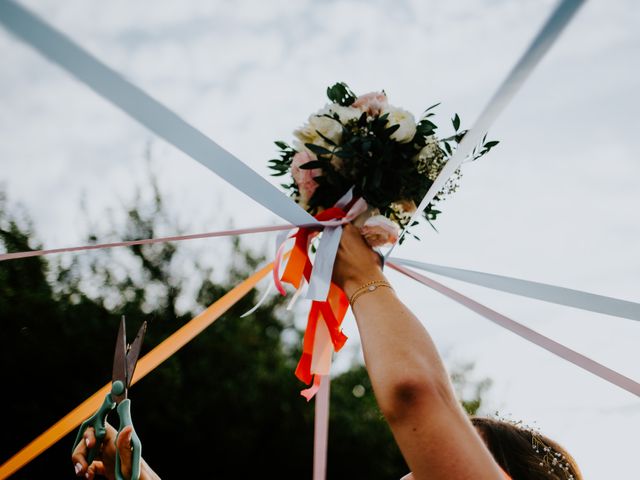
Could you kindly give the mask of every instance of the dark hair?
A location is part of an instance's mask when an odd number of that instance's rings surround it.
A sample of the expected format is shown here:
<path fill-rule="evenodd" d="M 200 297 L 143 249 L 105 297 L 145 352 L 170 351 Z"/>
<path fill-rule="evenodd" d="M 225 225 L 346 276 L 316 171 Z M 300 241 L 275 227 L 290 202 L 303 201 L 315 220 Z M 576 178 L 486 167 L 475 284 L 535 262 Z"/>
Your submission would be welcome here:
<path fill-rule="evenodd" d="M 474 417 L 470 420 L 478 430 L 497 463 L 514 480 L 565 480 L 569 479 L 584 480 L 573 457 L 563 448 L 559 444 L 535 431 L 514 424 L 507 421 L 480 417 Z M 556 458 L 557 464 L 552 460 Z"/>

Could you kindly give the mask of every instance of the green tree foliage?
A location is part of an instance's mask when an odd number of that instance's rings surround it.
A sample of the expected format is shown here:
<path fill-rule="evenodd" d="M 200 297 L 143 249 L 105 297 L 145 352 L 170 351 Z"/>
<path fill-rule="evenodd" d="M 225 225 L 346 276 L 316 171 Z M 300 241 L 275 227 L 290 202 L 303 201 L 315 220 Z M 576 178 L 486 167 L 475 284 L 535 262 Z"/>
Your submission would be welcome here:
<path fill-rule="evenodd" d="M 0 357 L 3 385 L 3 426 L 0 441 L 0 459 L 2 463 L 109 380 L 114 343 L 120 316 L 126 314 L 131 337 L 144 319 L 150 323 L 142 354 L 144 354 L 251 273 L 264 259 L 243 247 L 237 238 L 230 246 L 232 260 L 222 282 L 213 282 L 211 270 L 196 265 L 188 275 L 178 267 L 184 262 L 177 244 L 162 244 L 76 255 L 69 265 L 42 257 L 0 263 Z M 250 317 L 239 317 L 259 300 L 254 290 L 199 336 L 131 389 L 133 420 L 143 444 L 143 456 L 165 478 L 235 478 L 240 477 L 311 478 L 313 441 L 313 403 L 308 403 L 298 394 L 303 385 L 292 375 L 299 355 L 300 335 L 279 296 L 275 296 Z M 365 369 L 359 364 L 332 381 L 328 478 L 391 479 L 406 474 L 406 466 L 377 407 Z M 114 237 L 125 239 L 157 237 L 160 222 L 170 223 L 157 188 L 150 204 L 139 200 L 128 210 L 125 222 L 114 226 Z M 16 474 L 14 478 L 74 478 L 69 456 L 75 430 Z M 5 198 L 0 198 L 0 244 L 9 252 L 36 248 L 32 226 L 9 209 Z M 197 299 L 190 311 L 180 313 L 175 306 L 196 274 Z M 485 387 L 475 389 L 465 405 L 472 411 L 478 408 Z M 460 385 L 466 384 L 464 372 L 453 380 Z"/>

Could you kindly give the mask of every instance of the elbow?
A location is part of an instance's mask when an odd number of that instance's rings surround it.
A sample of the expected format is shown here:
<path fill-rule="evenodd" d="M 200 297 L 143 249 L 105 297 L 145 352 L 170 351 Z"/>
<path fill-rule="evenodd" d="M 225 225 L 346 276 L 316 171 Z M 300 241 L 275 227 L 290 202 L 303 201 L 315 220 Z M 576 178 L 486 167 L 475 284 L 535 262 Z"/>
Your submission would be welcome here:
<path fill-rule="evenodd" d="M 416 416 L 438 411 L 443 407 L 456 404 L 455 397 L 448 382 L 424 377 L 411 378 L 407 377 L 395 380 L 388 390 L 387 395 L 380 399 L 380 410 L 390 424 L 401 423 L 406 420 L 413 420 Z"/>

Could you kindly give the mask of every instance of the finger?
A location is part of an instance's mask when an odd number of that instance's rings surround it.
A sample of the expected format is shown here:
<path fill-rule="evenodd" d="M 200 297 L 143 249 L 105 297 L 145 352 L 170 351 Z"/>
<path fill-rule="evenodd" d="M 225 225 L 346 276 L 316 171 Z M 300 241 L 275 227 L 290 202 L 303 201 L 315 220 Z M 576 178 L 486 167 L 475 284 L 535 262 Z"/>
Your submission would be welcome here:
<path fill-rule="evenodd" d="M 83 436 L 85 444 L 88 449 L 94 448 L 96 444 L 97 440 L 95 435 L 95 431 L 93 427 L 88 427 Z"/>
<path fill-rule="evenodd" d="M 132 469 L 132 458 L 131 439 L 133 431 L 133 427 L 130 425 L 124 428 L 119 434 L 116 440 L 116 446 L 120 459 L 121 474 L 126 478 L 130 477 Z"/>
<path fill-rule="evenodd" d="M 83 475 L 86 471 L 88 466 L 87 459 L 88 449 L 86 439 L 85 440 L 87 433 L 90 429 L 93 433 L 93 428 L 89 427 L 85 432 L 81 440 L 76 447 L 73 452 L 71 457 L 75 472 L 77 476 Z"/>
<path fill-rule="evenodd" d="M 117 436 L 117 430 L 108 423 L 105 424 L 106 431 L 105 436 L 103 441 L 101 454 L 104 461 L 104 457 L 110 458 L 114 458 L 116 449 L 115 447 L 115 443 Z"/>
<path fill-rule="evenodd" d="M 92 462 L 92 463 L 88 468 L 86 473 L 85 474 L 85 478 L 89 479 L 90 480 L 94 479 L 96 474 L 96 462 Z"/>
<path fill-rule="evenodd" d="M 93 467 L 94 475 L 106 476 L 106 469 L 103 462 L 101 461 L 94 461 L 90 467 L 90 468 Z"/>

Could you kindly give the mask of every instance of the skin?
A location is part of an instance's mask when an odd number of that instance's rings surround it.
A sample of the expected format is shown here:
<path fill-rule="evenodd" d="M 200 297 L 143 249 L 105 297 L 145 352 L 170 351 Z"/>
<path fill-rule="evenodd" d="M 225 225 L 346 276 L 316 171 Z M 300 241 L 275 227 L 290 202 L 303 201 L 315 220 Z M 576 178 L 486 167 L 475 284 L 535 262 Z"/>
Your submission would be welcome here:
<path fill-rule="evenodd" d="M 412 479 L 447 480 L 505 480 L 503 475 L 458 401 L 443 363 L 432 340 L 424 326 L 398 298 L 392 288 L 380 287 L 358 297 L 352 306 L 360 335 L 366 366 L 378 404 L 389 425 L 404 457 L 412 471 Z M 355 227 L 345 225 L 334 268 L 333 280 L 350 296 L 361 286 L 372 281 L 386 280 L 378 262 L 378 255 L 371 250 Z"/>
<path fill-rule="evenodd" d="M 391 288 L 380 287 L 358 297 L 352 306 L 360 336 L 367 370 L 370 377 L 378 404 L 389 425 L 403 455 L 412 472 L 402 480 L 505 480 L 503 475 L 455 396 L 449 377 L 435 346 L 425 327 L 399 299 Z M 334 267 L 333 281 L 343 289 L 349 298 L 361 286 L 372 281 L 387 281 L 379 265 L 379 257 L 366 243 L 355 226 L 345 225 Z M 129 479 L 131 470 L 130 429 L 126 428 L 115 443 L 116 431 L 108 424 L 99 459 L 88 466 L 86 460 L 87 449 L 96 444 L 93 429 L 87 429 L 84 442 L 80 442 L 71 459 L 79 475 L 92 480 L 98 474 L 113 480 L 116 447 L 120 452 L 124 475 Z M 160 480 L 143 459 L 141 466 L 141 480 Z"/>
<path fill-rule="evenodd" d="M 96 445 L 96 441 L 94 429 L 90 427 L 85 431 L 84 440 L 79 443 L 72 455 L 72 461 L 77 475 L 92 480 L 98 475 L 105 477 L 109 480 L 115 480 L 115 454 L 117 449 L 120 453 L 122 474 L 127 480 L 131 479 L 132 456 L 130 447 L 132 427 L 125 427 L 116 442 L 117 431 L 110 425 L 106 424 L 107 431 L 98 456 L 89 466 L 87 462 L 88 451 Z M 140 480 L 161 480 L 143 459 L 141 459 Z"/>

